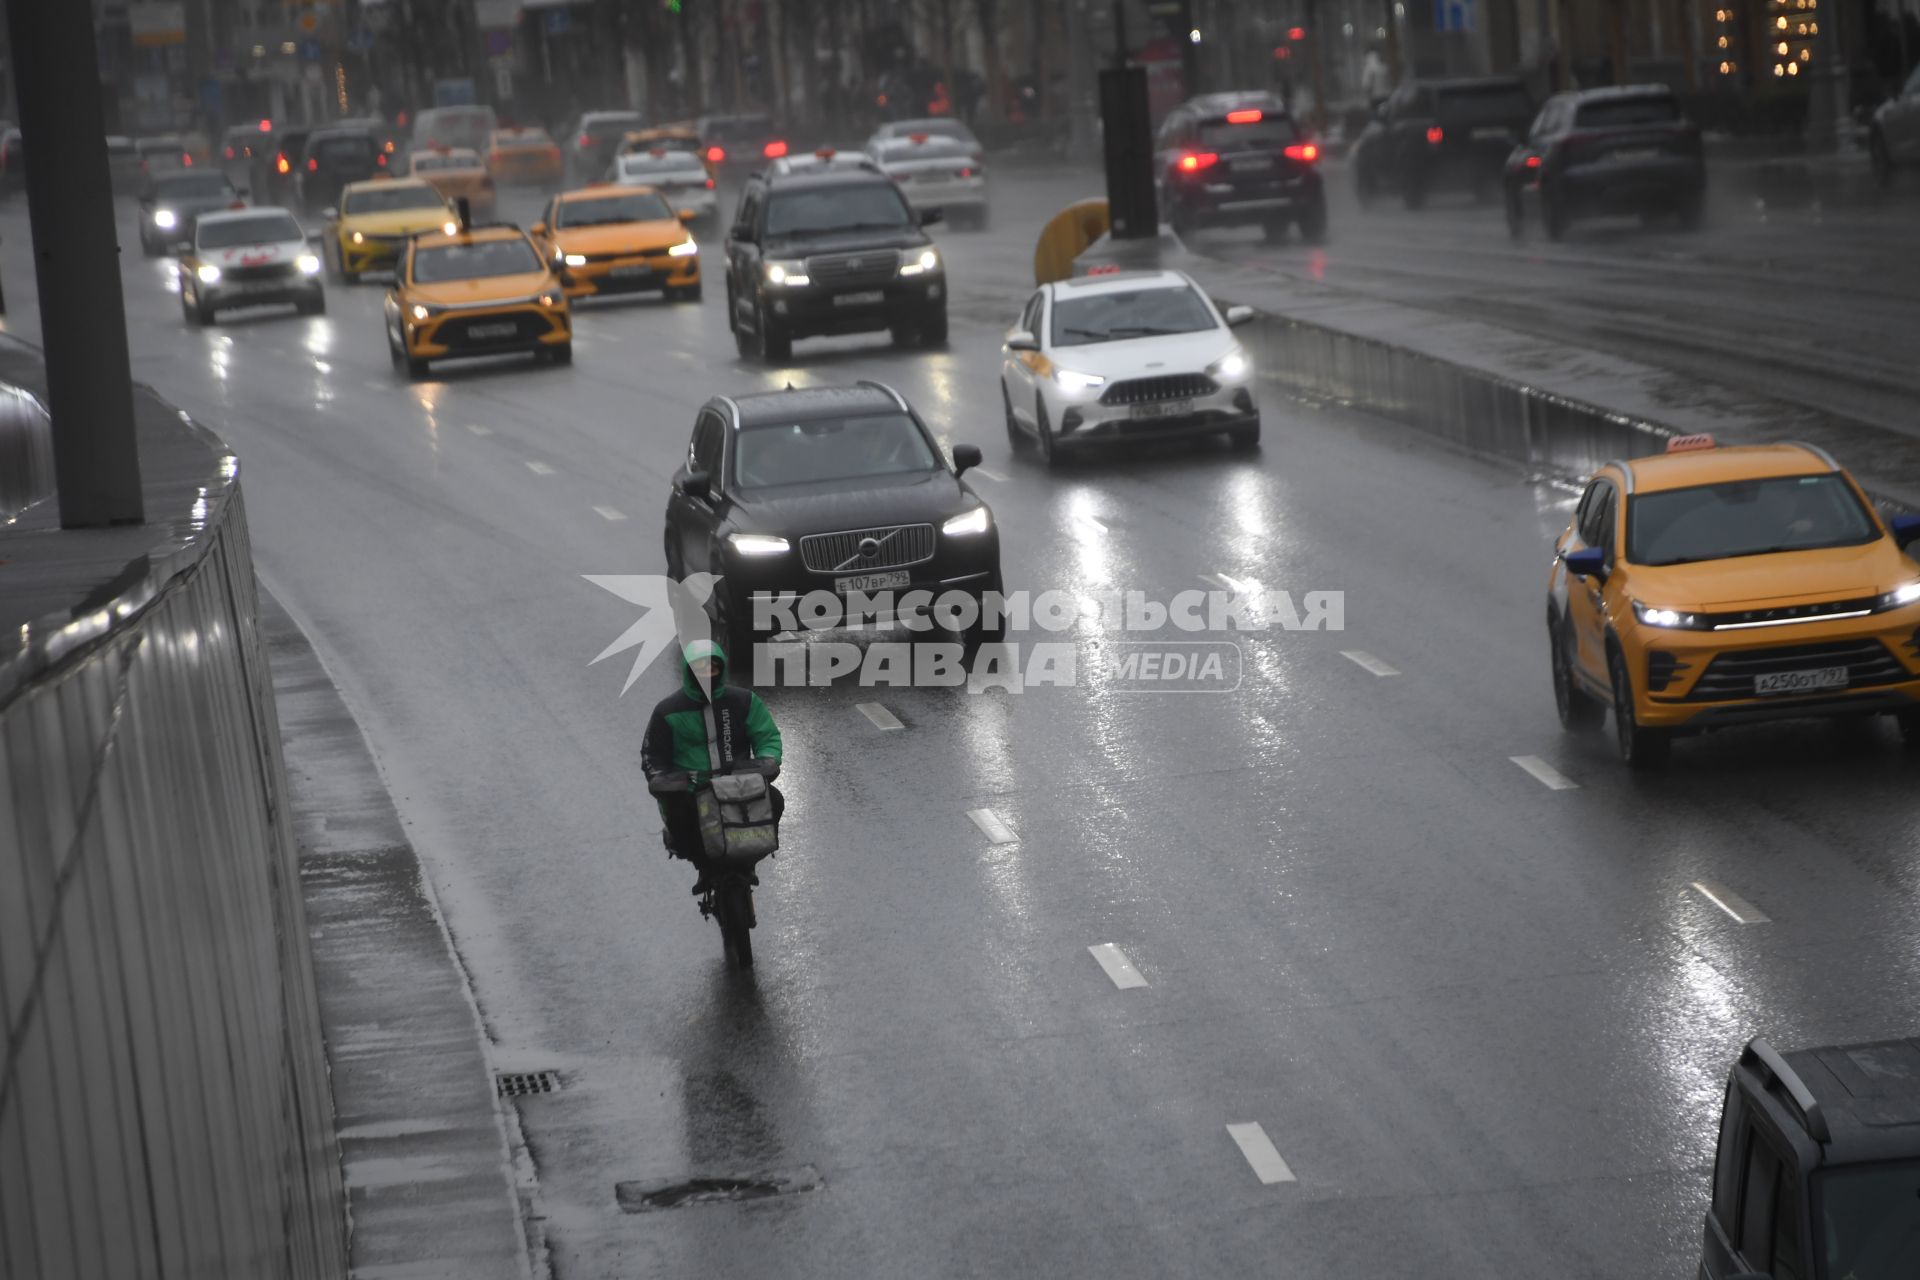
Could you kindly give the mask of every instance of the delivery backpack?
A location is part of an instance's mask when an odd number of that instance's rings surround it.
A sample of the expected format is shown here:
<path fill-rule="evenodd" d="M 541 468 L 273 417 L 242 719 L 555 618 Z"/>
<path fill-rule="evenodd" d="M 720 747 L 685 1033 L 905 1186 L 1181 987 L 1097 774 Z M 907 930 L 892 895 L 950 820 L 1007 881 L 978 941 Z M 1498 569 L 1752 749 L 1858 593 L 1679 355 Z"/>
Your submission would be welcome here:
<path fill-rule="evenodd" d="M 704 850 L 709 857 L 751 864 L 772 854 L 778 849 L 778 827 L 774 817 L 771 792 L 767 779 L 760 773 L 722 774 L 714 714 L 710 703 L 704 711 L 712 775 L 707 784 L 696 791 L 695 802 Z"/>

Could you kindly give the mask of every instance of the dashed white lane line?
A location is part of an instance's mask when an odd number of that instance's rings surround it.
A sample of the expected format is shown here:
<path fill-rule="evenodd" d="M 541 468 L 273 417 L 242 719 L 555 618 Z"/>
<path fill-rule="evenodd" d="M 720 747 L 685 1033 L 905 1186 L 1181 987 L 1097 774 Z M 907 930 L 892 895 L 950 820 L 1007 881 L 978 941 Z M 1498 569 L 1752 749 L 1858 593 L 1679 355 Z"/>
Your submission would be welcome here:
<path fill-rule="evenodd" d="M 1252 579 L 1242 579 L 1221 573 L 1200 573 L 1198 578 L 1219 589 L 1227 591 L 1235 596 L 1254 594 L 1260 590 L 1260 584 Z"/>
<path fill-rule="evenodd" d="M 1510 756 L 1510 760 L 1548 788 L 1554 790 L 1578 789 L 1579 784 L 1570 779 L 1537 756 Z"/>
<path fill-rule="evenodd" d="M 1143 988 L 1149 985 L 1144 978 L 1120 949 L 1111 942 L 1089 946 L 1088 950 L 1117 988 L 1122 989 Z"/>
<path fill-rule="evenodd" d="M 878 702 L 856 703 L 856 708 L 877 728 L 884 731 L 892 731 L 903 730 L 905 726 L 893 713 Z"/>
<path fill-rule="evenodd" d="M 1341 652 L 1342 656 L 1353 662 L 1377 677 L 1387 677 L 1401 675 L 1399 670 L 1364 651 L 1350 650 Z"/>
<path fill-rule="evenodd" d="M 1071 517 L 1070 523 L 1080 531 L 1098 536 L 1106 534 L 1108 530 L 1106 525 L 1091 515 L 1084 513 L 1077 513 Z"/>
<path fill-rule="evenodd" d="M 1770 922 L 1770 917 L 1739 895 L 1713 882 L 1697 881 L 1691 883 L 1691 887 L 1737 922 L 1743 924 L 1758 924 Z"/>
<path fill-rule="evenodd" d="M 466 429 L 477 436 L 488 436 L 492 434 L 492 428 L 483 425 L 470 423 L 466 425 Z"/>
<path fill-rule="evenodd" d="M 524 464 L 533 474 L 544 476 L 554 474 L 554 468 L 545 462 L 529 461 Z"/>
<path fill-rule="evenodd" d="M 968 816 L 993 844 L 1013 843 L 1017 841 L 1017 835 L 993 810 L 984 808 L 968 811 Z"/>
<path fill-rule="evenodd" d="M 592 509 L 606 521 L 613 522 L 625 521 L 627 517 L 623 512 L 608 506 L 596 505 Z"/>
<path fill-rule="evenodd" d="M 1262 1184 L 1268 1185 L 1296 1182 L 1296 1177 L 1257 1122 L 1227 1124 L 1226 1128 Z"/>
<path fill-rule="evenodd" d="M 1007 476 L 982 466 L 977 466 L 971 469 L 976 474 L 993 481 L 1003 483 L 1007 481 Z"/>

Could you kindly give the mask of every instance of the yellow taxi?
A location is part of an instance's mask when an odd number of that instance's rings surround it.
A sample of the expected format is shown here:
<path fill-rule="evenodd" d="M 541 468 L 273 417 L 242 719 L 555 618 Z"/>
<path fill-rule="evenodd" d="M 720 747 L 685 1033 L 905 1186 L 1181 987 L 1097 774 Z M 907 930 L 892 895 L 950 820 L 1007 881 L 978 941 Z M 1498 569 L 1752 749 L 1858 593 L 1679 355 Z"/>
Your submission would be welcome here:
<path fill-rule="evenodd" d="M 566 294 L 553 268 L 523 231 L 511 225 L 461 227 L 418 235 L 411 243 L 385 301 L 387 337 L 393 365 L 416 379 L 426 375 L 431 360 L 528 352 L 562 365 L 572 358 L 571 314 Z"/>
<path fill-rule="evenodd" d="M 1771 719 L 1894 714 L 1909 746 L 1920 746 L 1920 566 L 1907 554 L 1920 539 L 1920 516 L 1881 518 L 1849 474 L 1822 450 L 1801 443 L 1718 448 L 1709 436 L 1673 439 L 1666 454 L 1605 464 L 1590 480 L 1556 549 L 1547 604 L 1555 704 L 1567 729 L 1597 729 L 1611 708 L 1621 757 L 1632 768 L 1656 768 L 1666 760 L 1673 737 Z"/>
<path fill-rule="evenodd" d="M 499 128 L 491 136 L 485 164 L 497 184 L 557 184 L 562 180 L 564 165 L 562 152 L 546 130 L 537 127 Z"/>
<path fill-rule="evenodd" d="M 455 211 L 433 186 L 418 179 L 380 179 L 350 183 L 343 188 L 338 207 L 323 215 L 322 256 L 332 277 L 355 284 L 363 272 L 394 270 L 412 237 L 419 232 L 454 226 Z"/>
<path fill-rule="evenodd" d="M 694 216 L 693 210 L 676 210 L 659 191 L 651 187 L 598 185 L 560 194 L 549 202 L 543 218 L 530 229 L 550 260 L 561 266 L 569 297 L 592 297 L 658 290 L 669 300 L 699 300 L 702 294 L 698 245 L 684 224 Z"/>
<path fill-rule="evenodd" d="M 430 183 L 449 203 L 465 198 L 477 218 L 491 218 L 495 210 L 497 197 L 494 181 L 478 151 L 468 148 L 448 148 L 442 147 L 413 152 L 409 161 L 409 174 Z"/>

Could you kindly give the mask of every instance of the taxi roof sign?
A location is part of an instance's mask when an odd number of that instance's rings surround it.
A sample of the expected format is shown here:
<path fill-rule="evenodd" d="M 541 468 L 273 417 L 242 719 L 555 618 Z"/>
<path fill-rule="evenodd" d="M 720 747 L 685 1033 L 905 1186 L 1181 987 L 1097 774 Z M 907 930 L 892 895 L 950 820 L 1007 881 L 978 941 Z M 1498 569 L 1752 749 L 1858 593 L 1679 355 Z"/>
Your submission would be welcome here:
<path fill-rule="evenodd" d="M 1664 451 L 1669 454 L 1713 449 L 1717 444 L 1712 434 L 1698 433 L 1669 438 Z"/>

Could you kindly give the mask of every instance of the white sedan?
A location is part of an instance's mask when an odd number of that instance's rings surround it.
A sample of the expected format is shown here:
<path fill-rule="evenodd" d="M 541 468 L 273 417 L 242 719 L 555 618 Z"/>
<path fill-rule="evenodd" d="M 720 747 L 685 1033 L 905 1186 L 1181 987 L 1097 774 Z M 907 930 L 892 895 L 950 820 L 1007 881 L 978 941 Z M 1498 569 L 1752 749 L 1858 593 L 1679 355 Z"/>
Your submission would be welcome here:
<path fill-rule="evenodd" d="M 1260 424 L 1252 361 L 1229 329 L 1253 318 L 1251 307 L 1230 307 L 1223 315 L 1185 273 L 1165 269 L 1089 276 L 1044 285 L 1033 294 L 1005 342 L 1001 380 L 1007 431 L 1016 450 L 1032 445 L 1050 466 L 1068 452 L 1121 440 L 1223 433 L 1240 449 L 1258 447 Z"/>
<path fill-rule="evenodd" d="M 708 174 L 698 155 L 686 150 L 657 148 L 618 155 L 608 170 L 607 182 L 627 186 L 650 186 L 665 196 L 675 209 L 692 209 L 696 220 L 713 225 L 718 220 L 718 206 L 714 179 Z"/>
<path fill-rule="evenodd" d="M 984 230 L 988 221 L 988 190 L 984 163 L 975 146 L 955 139 L 922 133 L 887 138 L 870 144 L 868 153 L 883 172 L 893 179 L 915 210 L 940 209 L 948 222 Z"/>

